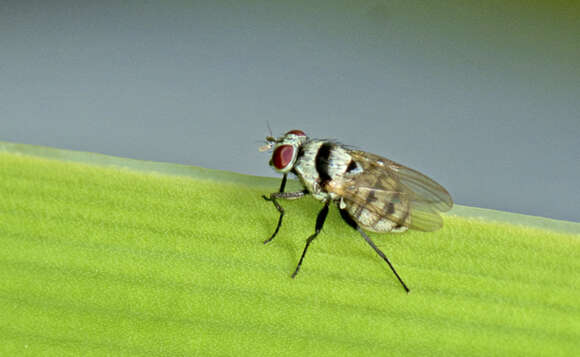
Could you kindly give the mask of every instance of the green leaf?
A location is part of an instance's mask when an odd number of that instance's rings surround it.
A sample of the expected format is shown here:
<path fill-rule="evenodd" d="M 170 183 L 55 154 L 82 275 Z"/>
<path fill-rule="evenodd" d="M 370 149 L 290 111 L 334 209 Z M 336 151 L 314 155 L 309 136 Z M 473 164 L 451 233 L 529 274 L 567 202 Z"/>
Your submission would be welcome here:
<path fill-rule="evenodd" d="M 444 229 L 433 233 L 371 234 L 372 239 L 384 250 L 412 291 L 407 295 L 388 268 L 357 233 L 343 223 L 334 208 L 321 235 L 313 242 L 297 279 L 290 279 L 307 237 L 312 233 L 320 203 L 310 198 L 283 203 L 287 213 L 280 234 L 268 245 L 261 244 L 273 231 L 278 217 L 275 208 L 259 196 L 277 190 L 278 180 L 170 164 L 163 164 L 0 142 L 0 355 L 269 355 L 512 355 L 572 355 L 580 351 L 580 224 L 458 206 L 446 216 Z"/>

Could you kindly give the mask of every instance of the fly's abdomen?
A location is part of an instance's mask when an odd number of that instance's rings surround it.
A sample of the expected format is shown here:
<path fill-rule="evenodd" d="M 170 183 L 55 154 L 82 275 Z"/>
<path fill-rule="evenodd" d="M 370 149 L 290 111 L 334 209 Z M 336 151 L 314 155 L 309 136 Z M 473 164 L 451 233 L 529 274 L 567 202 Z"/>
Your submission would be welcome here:
<path fill-rule="evenodd" d="M 379 215 L 360 205 L 348 201 L 347 206 L 347 210 L 353 219 L 364 229 L 378 233 L 391 232 L 405 232 L 408 228 L 404 225 L 399 224 Z"/>

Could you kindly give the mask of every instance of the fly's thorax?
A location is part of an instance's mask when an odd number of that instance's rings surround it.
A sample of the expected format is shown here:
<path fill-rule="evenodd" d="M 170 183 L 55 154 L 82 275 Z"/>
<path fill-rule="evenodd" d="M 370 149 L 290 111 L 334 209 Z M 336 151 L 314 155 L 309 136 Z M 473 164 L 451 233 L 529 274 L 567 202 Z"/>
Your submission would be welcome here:
<path fill-rule="evenodd" d="M 352 169 L 353 162 L 351 157 L 346 150 L 339 144 L 324 140 L 310 139 L 303 143 L 299 155 L 296 160 L 293 171 L 298 177 L 307 190 L 312 194 L 314 198 L 324 201 L 329 199 L 334 200 L 339 200 L 340 196 L 334 192 L 329 192 L 325 189 L 328 184 L 342 179 L 347 172 Z"/>
<path fill-rule="evenodd" d="M 305 133 L 299 130 L 293 130 L 272 141 L 273 149 L 272 156 L 270 160 L 270 166 L 272 166 L 274 170 L 280 173 L 288 173 L 294 168 L 300 149 L 304 142 L 308 139 Z"/>
<path fill-rule="evenodd" d="M 293 171 L 302 183 L 305 188 L 312 194 L 315 199 L 322 200 L 326 200 L 329 196 L 324 192 L 322 191 L 319 182 L 319 176 L 317 171 L 315 162 L 316 156 L 320 147 L 323 143 L 323 141 L 317 140 L 309 140 L 302 144 L 299 156 L 296 161 Z"/>

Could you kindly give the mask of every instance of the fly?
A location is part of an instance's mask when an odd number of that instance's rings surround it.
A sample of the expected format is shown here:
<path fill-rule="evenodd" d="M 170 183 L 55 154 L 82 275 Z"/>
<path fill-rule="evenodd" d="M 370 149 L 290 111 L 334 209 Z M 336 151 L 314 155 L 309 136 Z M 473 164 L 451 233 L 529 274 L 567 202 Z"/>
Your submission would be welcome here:
<path fill-rule="evenodd" d="M 406 291 L 410 291 L 387 257 L 368 236 L 364 230 L 381 233 L 390 232 L 403 232 L 409 229 L 424 231 L 434 231 L 442 227 L 443 223 L 440 213 L 451 209 L 453 202 L 446 189 L 431 179 L 417 171 L 375 154 L 352 149 L 337 142 L 310 138 L 302 130 L 292 130 L 277 138 L 268 136 L 260 151 L 272 150 L 270 164 L 276 172 L 283 174 L 280 190 L 262 198 L 272 202 L 280 214 L 274 233 L 264 243 L 270 243 L 278 233 L 284 216 L 284 209 L 277 200 L 282 199 L 291 200 L 310 195 L 323 203 L 323 207 L 318 214 L 314 233 L 308 237 L 300 259 L 292 275 L 293 279 L 299 271 L 309 246 L 321 231 L 327 216 L 330 203 L 336 204 L 343 220 L 358 232 L 373 249 L 388 265 Z M 303 191 L 291 192 L 284 192 L 289 172 L 297 176 L 303 187 Z"/>

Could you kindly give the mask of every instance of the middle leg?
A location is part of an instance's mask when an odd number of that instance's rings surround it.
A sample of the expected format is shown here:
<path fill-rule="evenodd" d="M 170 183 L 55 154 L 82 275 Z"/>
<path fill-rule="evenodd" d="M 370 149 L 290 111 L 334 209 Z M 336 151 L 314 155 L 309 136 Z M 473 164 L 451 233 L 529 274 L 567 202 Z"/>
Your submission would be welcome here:
<path fill-rule="evenodd" d="M 315 229 L 315 233 L 310 236 L 306 241 L 306 244 L 304 248 L 303 252 L 296 268 L 293 274 L 292 273 L 292 278 L 295 278 L 301 266 L 306 253 L 308 248 L 311 243 L 317 236 L 320 232 L 323 226 L 327 216 L 329 209 L 329 205 L 330 201 L 327 201 L 324 206 L 318 214 Z"/>

